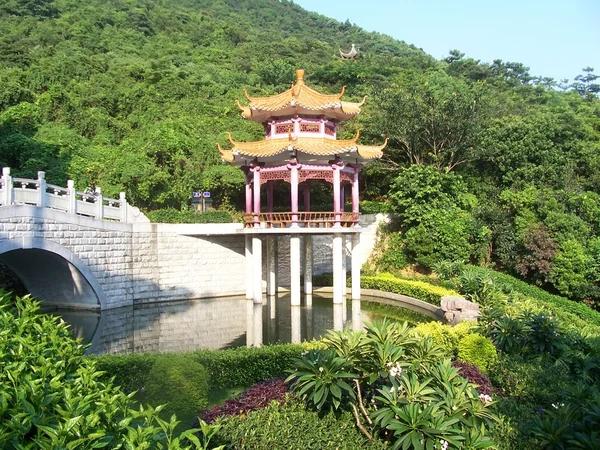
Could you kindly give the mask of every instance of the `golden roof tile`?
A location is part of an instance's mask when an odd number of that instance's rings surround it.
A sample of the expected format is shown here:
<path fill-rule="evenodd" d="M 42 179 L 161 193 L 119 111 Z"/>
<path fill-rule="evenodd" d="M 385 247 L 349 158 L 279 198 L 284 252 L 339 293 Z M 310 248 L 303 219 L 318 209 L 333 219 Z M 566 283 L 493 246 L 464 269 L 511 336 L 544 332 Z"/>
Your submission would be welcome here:
<path fill-rule="evenodd" d="M 351 152 L 357 152 L 360 157 L 366 160 L 378 158 L 382 156 L 382 151 L 387 143 L 387 139 L 383 146 L 371 146 L 357 145 L 357 141 L 359 137 L 359 131 L 353 139 L 340 140 L 336 140 L 320 137 L 293 137 L 290 133 L 288 138 L 270 139 L 251 142 L 239 142 L 232 139 L 231 134 L 229 134 L 229 139 L 232 145 L 230 150 L 223 149 L 217 144 L 223 160 L 227 162 L 233 162 L 236 155 L 240 155 L 255 158 L 266 158 L 274 156 L 287 151 L 299 151 L 309 155 L 320 156 L 333 156 L 339 154 Z"/>
<path fill-rule="evenodd" d="M 338 110 L 348 118 L 352 117 L 360 113 L 360 108 L 366 99 L 366 97 L 359 103 L 343 101 L 341 99 L 345 91 L 345 85 L 339 94 L 329 95 L 320 93 L 305 85 L 304 80 L 304 71 L 300 69 L 296 71 L 297 80 L 295 84 L 289 89 L 279 94 L 267 97 L 251 97 L 246 90 L 244 90 L 246 98 L 249 102 L 249 106 L 244 106 L 237 102 L 238 106 L 242 111 L 243 118 L 251 119 L 257 116 L 259 120 L 263 120 L 265 116 L 263 112 L 270 112 L 275 117 L 279 111 L 287 115 L 289 107 L 296 108 L 302 108 L 309 111 L 322 112 L 326 113 L 326 110 Z"/>

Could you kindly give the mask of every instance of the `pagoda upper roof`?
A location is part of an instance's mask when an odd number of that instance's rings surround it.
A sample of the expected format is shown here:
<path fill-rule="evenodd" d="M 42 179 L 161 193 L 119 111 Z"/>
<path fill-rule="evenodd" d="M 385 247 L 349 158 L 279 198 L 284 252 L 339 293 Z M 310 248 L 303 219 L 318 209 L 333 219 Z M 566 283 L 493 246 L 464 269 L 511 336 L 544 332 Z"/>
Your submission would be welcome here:
<path fill-rule="evenodd" d="M 250 105 L 244 106 L 237 102 L 244 118 L 259 122 L 264 122 L 273 117 L 279 117 L 299 115 L 323 115 L 337 121 L 343 121 L 348 120 L 360 113 L 360 108 L 366 99 L 366 95 L 360 103 L 341 101 L 345 90 L 345 85 L 339 94 L 329 95 L 319 93 L 304 84 L 304 70 L 298 69 L 296 73 L 296 82 L 291 88 L 282 93 L 267 97 L 250 97 L 245 89 L 244 93 Z"/>
<path fill-rule="evenodd" d="M 350 162 L 363 162 L 382 157 L 384 148 L 387 144 L 387 138 L 383 145 L 377 146 L 358 145 L 359 131 L 353 139 L 336 140 L 320 137 L 295 137 L 290 133 L 288 138 L 270 139 L 251 142 L 242 142 L 234 141 L 229 133 L 229 139 L 232 145 L 232 149 L 224 149 L 218 144 L 219 150 L 223 161 L 243 166 L 247 161 L 258 160 L 264 162 L 279 162 L 289 159 L 289 153 L 304 154 L 312 161 L 320 161 L 325 162 L 338 155 L 341 159 L 346 159 Z"/>

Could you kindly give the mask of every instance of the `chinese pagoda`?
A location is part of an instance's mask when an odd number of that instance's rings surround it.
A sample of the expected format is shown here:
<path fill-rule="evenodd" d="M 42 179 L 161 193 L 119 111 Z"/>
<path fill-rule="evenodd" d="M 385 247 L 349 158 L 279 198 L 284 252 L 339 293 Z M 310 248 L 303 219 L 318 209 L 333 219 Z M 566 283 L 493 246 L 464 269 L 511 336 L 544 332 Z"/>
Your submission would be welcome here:
<path fill-rule="evenodd" d="M 359 192 L 358 173 L 365 163 L 380 157 L 387 142 L 380 146 L 358 145 L 359 132 L 351 139 L 337 139 L 337 125 L 358 115 L 366 97 L 359 103 L 343 101 L 344 87 L 339 94 L 329 95 L 320 93 L 304 84 L 304 70 L 297 70 L 295 83 L 287 91 L 268 97 L 251 97 L 245 90 L 248 106 L 238 105 L 244 118 L 262 123 L 265 129 L 265 139 L 253 142 L 236 142 L 229 133 L 230 149 L 224 149 L 218 145 L 222 160 L 240 167 L 246 175 L 246 222 L 247 297 L 262 302 L 262 238 L 267 237 L 267 295 L 274 295 L 276 288 L 275 248 L 277 235 L 290 235 L 290 272 L 292 305 L 300 305 L 300 235 L 304 241 L 304 292 L 308 295 L 312 294 L 311 236 L 321 234 L 333 235 L 334 303 L 341 303 L 345 290 L 345 278 L 342 267 L 343 239 L 347 237 L 352 256 L 352 299 L 360 299 L 360 264 L 356 256 L 359 243 Z M 329 212 L 312 212 L 310 205 L 311 180 L 321 180 L 333 185 L 332 206 Z M 290 212 L 275 212 L 273 203 L 275 183 L 282 181 L 290 185 Z M 352 212 L 344 212 L 345 186 L 351 186 Z M 266 184 L 266 207 L 261 206 L 261 188 Z M 303 210 L 299 209 L 301 191 Z"/>

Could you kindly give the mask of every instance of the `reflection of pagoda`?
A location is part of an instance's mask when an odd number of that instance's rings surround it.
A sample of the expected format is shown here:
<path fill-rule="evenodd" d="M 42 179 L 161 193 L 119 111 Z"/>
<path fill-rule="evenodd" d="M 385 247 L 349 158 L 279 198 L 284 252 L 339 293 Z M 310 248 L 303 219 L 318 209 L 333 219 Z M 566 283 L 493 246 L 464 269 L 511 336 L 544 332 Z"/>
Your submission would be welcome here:
<path fill-rule="evenodd" d="M 260 236 L 286 234 L 290 235 L 292 304 L 299 304 L 300 294 L 300 235 L 303 235 L 307 255 L 311 253 L 311 236 L 315 234 L 333 234 L 334 302 L 341 301 L 345 280 L 339 280 L 343 270 L 335 265 L 342 260 L 343 235 L 353 236 L 352 242 L 358 247 L 358 238 L 359 192 L 358 173 L 367 161 L 381 157 L 385 143 L 381 146 L 366 146 L 357 144 L 359 133 L 352 139 L 338 140 L 336 136 L 336 124 L 357 116 L 364 101 L 357 103 L 341 101 L 344 91 L 335 95 L 322 94 L 304 85 L 304 70 L 298 70 L 296 83 L 285 92 L 269 97 L 251 97 L 246 93 L 249 105 L 244 107 L 238 103 L 243 117 L 264 124 L 266 135 L 264 140 L 253 142 L 238 142 L 229 137 L 232 149 L 219 148 L 223 160 L 240 167 L 246 174 L 246 209 L 247 257 L 252 259 L 254 267 L 261 267 L 262 242 Z M 311 180 L 321 180 L 331 184 L 333 188 L 332 209 L 327 212 L 312 212 L 310 206 Z M 290 184 L 290 212 L 274 212 L 273 196 L 276 181 Z M 253 298 L 257 301 L 261 298 L 262 270 L 252 269 Z M 352 192 L 352 213 L 344 212 L 344 185 L 350 185 Z M 311 294 L 310 281 L 310 257 L 305 257 L 305 293 Z M 266 184 L 266 208 L 261 208 L 261 187 Z M 269 276 L 268 293 L 274 293 L 274 283 Z M 303 210 L 298 209 L 301 189 Z M 269 274 L 270 254 L 267 254 L 267 269 Z"/>

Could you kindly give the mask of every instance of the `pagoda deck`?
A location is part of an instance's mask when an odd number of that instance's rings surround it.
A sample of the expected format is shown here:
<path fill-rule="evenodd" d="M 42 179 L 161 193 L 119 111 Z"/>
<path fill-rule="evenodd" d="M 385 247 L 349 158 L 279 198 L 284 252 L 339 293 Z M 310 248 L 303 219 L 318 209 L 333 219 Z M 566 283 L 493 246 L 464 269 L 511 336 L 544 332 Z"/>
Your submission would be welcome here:
<path fill-rule="evenodd" d="M 345 228 L 352 227 L 358 224 L 359 220 L 359 213 L 343 213 L 327 212 L 310 212 L 272 212 L 256 214 L 246 214 L 244 217 L 245 227 L 250 228 L 254 227 L 261 228 L 287 228 L 293 226 L 297 226 L 307 228 L 330 228 L 336 226 L 340 226 Z"/>

